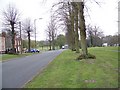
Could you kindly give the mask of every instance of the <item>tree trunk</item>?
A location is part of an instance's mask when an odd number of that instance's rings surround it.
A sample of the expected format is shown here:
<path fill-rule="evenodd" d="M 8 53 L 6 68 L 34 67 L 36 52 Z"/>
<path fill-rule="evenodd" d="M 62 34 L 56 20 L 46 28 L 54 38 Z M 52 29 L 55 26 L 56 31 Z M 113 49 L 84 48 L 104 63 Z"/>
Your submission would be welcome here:
<path fill-rule="evenodd" d="M 94 36 L 90 35 L 91 47 L 93 47 L 93 37 Z"/>
<path fill-rule="evenodd" d="M 78 10 L 77 3 L 74 3 L 74 7 L 73 5 L 75 12 L 75 41 L 76 53 L 79 53 L 79 40 L 78 27 Z"/>
<path fill-rule="evenodd" d="M 28 32 L 28 52 L 30 52 L 30 43 L 31 45 L 30 38 L 30 32 Z"/>
<path fill-rule="evenodd" d="M 71 34 L 72 40 L 71 41 L 72 47 L 72 51 L 75 51 L 75 37 L 74 24 L 74 10 L 72 8 L 72 12 L 70 16 L 71 16 Z"/>
<path fill-rule="evenodd" d="M 16 37 L 16 53 L 20 52 L 18 50 L 18 39 Z"/>
<path fill-rule="evenodd" d="M 49 41 L 50 45 L 49 44 L 50 49 L 48 50 L 51 50 L 51 41 Z"/>
<path fill-rule="evenodd" d="M 52 30 L 52 50 L 55 50 L 55 45 L 54 36 L 54 32 Z"/>
<path fill-rule="evenodd" d="M 12 53 L 15 54 L 16 53 L 15 48 L 15 34 L 14 27 L 14 23 L 11 22 L 12 34 Z"/>
<path fill-rule="evenodd" d="M 93 47 L 93 36 L 92 31 L 89 31 L 89 35 L 90 41 L 90 47 Z"/>
<path fill-rule="evenodd" d="M 85 25 L 84 12 L 84 3 L 82 2 L 80 2 L 79 7 L 79 16 L 80 20 L 79 25 L 80 23 L 79 27 L 80 25 L 80 30 L 81 42 L 82 54 L 86 56 L 88 55 L 87 45 L 86 40 L 86 29 Z"/>
<path fill-rule="evenodd" d="M 69 11 L 70 18 L 69 16 L 70 21 L 68 22 L 69 26 L 68 24 L 68 29 L 71 29 L 69 30 L 68 30 L 70 35 L 69 34 L 70 39 L 69 37 L 70 41 L 70 47 L 72 51 L 75 51 L 75 38 L 74 25 L 74 15 L 73 8 L 71 11 L 71 6 L 69 2 L 68 1 Z M 71 2 L 71 4 L 72 4 L 72 3 Z"/>
<path fill-rule="evenodd" d="M 52 44 L 52 50 L 55 50 L 55 44 L 53 39 Z"/>

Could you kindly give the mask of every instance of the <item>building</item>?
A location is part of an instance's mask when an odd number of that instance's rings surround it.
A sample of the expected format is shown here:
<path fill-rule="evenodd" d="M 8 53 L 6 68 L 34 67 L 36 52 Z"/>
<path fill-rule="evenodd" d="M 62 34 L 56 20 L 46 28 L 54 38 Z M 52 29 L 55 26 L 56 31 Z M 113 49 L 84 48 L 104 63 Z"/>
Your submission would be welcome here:
<path fill-rule="evenodd" d="M 5 53 L 5 37 L 1 36 L 0 37 L 0 53 Z"/>
<path fill-rule="evenodd" d="M 107 47 L 109 45 L 107 43 L 103 43 L 102 45 L 103 47 Z"/>
<path fill-rule="evenodd" d="M 21 40 L 18 36 L 18 38 L 15 38 L 15 46 L 16 50 L 20 52 L 21 50 Z"/>
<path fill-rule="evenodd" d="M 5 33 L 1 33 L 3 34 L 0 36 L 0 51 L 1 53 L 6 51 L 7 49 L 11 49 L 12 47 L 12 39 L 11 35 Z M 16 48 L 16 51 L 20 52 L 21 50 L 20 46 L 21 48 L 21 39 L 20 38 L 15 36 L 15 44 L 14 48 Z"/>

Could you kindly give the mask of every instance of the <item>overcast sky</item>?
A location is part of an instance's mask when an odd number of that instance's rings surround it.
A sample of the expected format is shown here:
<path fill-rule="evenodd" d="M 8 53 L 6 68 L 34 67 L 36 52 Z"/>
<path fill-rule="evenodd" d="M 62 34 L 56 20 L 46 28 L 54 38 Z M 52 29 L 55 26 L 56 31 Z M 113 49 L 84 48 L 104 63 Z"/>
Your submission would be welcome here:
<path fill-rule="evenodd" d="M 36 23 L 37 33 L 37 40 L 45 40 L 46 38 L 45 29 L 46 29 L 49 22 L 50 16 L 50 10 L 53 3 L 58 2 L 57 0 L 0 0 L 0 17 L 2 16 L 2 12 L 1 11 L 6 8 L 9 3 L 11 3 L 15 4 L 17 8 L 18 8 L 21 13 L 21 20 L 22 20 L 28 17 L 32 19 L 34 22 L 34 19 L 37 19 Z M 118 33 L 118 21 L 117 23 L 118 19 L 118 0 L 95 0 L 98 1 L 102 1 L 101 6 L 101 7 L 98 5 L 92 2 L 87 2 L 86 4 L 89 10 L 89 15 L 91 16 L 86 18 L 86 22 L 92 24 L 90 25 L 95 25 L 99 26 L 106 36 L 107 35 L 114 35 L 117 31 Z M 0 29 L 2 25 L 1 22 L 2 22 L 0 19 Z M 40 20 L 38 18 L 44 18 Z M 93 0 L 88 0 L 91 1 L 95 1 Z M 42 1 L 47 1 L 45 2 Z"/>

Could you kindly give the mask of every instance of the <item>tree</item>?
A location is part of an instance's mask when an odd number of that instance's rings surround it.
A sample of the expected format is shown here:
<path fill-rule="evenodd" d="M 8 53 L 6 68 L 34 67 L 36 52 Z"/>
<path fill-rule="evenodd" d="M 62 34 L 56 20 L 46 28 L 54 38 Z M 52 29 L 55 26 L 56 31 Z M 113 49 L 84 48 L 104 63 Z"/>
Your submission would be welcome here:
<path fill-rule="evenodd" d="M 120 38 L 120 34 L 116 35 L 109 35 L 104 37 L 103 39 L 103 43 L 107 43 L 108 46 L 116 46 L 120 45 L 120 41 L 119 40 Z"/>
<path fill-rule="evenodd" d="M 86 39 L 86 28 L 85 24 L 84 11 L 84 2 L 79 2 L 78 6 L 79 12 L 79 19 L 80 17 L 79 22 L 80 35 L 81 41 L 81 45 L 82 53 L 86 58 L 88 54 L 88 53 Z"/>
<path fill-rule="evenodd" d="M 79 27 L 80 32 L 81 46 L 82 52 L 82 56 L 84 56 L 84 58 L 88 58 L 89 55 L 88 54 L 87 46 L 86 37 L 86 30 L 85 19 L 84 14 L 85 0 L 84 0 L 81 2 L 74 2 L 74 0 L 72 0 L 70 3 L 69 0 L 65 0 L 67 1 L 58 2 L 60 3 L 56 4 L 61 6 L 55 11 L 61 10 L 60 11 L 58 14 L 62 17 L 58 17 L 62 19 L 59 20 L 63 20 L 65 24 L 64 25 L 66 26 L 67 34 L 66 34 L 69 39 L 67 40 L 70 44 L 70 46 L 72 50 L 76 50 L 76 46 L 79 51 L 77 41 L 80 40 L 76 38 L 78 38 L 77 32 L 78 33 L 77 31 Z M 98 5 L 99 3 L 94 0 Z M 78 15 L 78 19 L 77 16 L 77 14 Z M 77 13 L 78 10 L 78 14 Z M 70 38 L 70 42 L 69 40 Z M 76 42 L 76 45 L 75 44 Z"/>
<path fill-rule="evenodd" d="M 71 32 L 70 30 L 71 34 L 72 40 L 71 39 L 72 51 L 73 51 L 77 50 L 75 48 L 75 36 L 74 25 L 75 21 L 74 23 L 74 18 L 75 16 L 73 7 L 70 6 L 70 4 L 68 4 L 69 6 L 69 13 L 71 26 Z M 72 4 L 73 4 L 73 3 L 72 2 Z"/>
<path fill-rule="evenodd" d="M 15 54 L 16 53 L 15 50 L 15 26 L 19 20 L 20 16 L 19 12 L 15 6 L 10 4 L 9 4 L 6 10 L 3 11 L 4 23 L 4 25 L 9 26 L 9 27 L 11 31 L 12 41 L 11 39 L 12 43 L 12 53 Z"/>
<path fill-rule="evenodd" d="M 42 51 L 43 49 L 43 48 L 45 45 L 45 41 L 38 41 L 39 48 L 40 47 L 42 47 Z"/>
<path fill-rule="evenodd" d="M 50 22 L 46 31 L 49 41 L 50 45 L 50 49 L 51 51 L 51 47 L 52 45 L 52 50 L 55 50 L 55 39 L 57 35 L 57 27 L 54 16 L 52 14 Z"/>
<path fill-rule="evenodd" d="M 35 41 L 33 40 L 31 40 L 31 46 L 30 44 L 31 48 L 33 48 L 35 47 Z M 36 48 L 38 44 L 37 43 L 36 41 Z"/>
<path fill-rule="evenodd" d="M 58 7 L 54 12 L 56 13 L 54 13 L 56 17 L 57 21 L 57 25 L 58 23 L 61 27 L 65 27 L 61 29 L 65 30 L 63 31 L 66 31 L 67 39 L 68 45 L 69 43 L 69 48 L 73 51 L 77 50 L 75 48 L 75 34 L 74 27 L 75 29 L 74 25 L 75 21 L 74 23 L 74 12 L 73 8 L 71 4 L 68 0 L 63 1 L 65 0 L 62 1 L 54 5 L 53 6 L 53 7 L 57 5 L 58 5 Z"/>
<path fill-rule="evenodd" d="M 51 32 L 48 26 L 48 29 L 46 31 L 49 43 L 49 50 L 51 50 L 52 44 Z"/>
<path fill-rule="evenodd" d="M 30 53 L 31 43 L 31 39 L 30 38 L 32 30 L 33 32 L 33 27 L 30 19 L 28 17 L 25 21 L 24 23 L 23 21 L 23 29 L 26 34 L 27 32 L 28 40 L 28 50 Z"/>
<path fill-rule="evenodd" d="M 23 48 L 28 48 L 28 40 L 22 40 L 23 46 Z"/>
<path fill-rule="evenodd" d="M 61 34 L 57 36 L 56 42 L 60 49 L 61 47 L 62 49 L 63 44 L 64 46 L 66 42 L 65 36 Z"/>
<path fill-rule="evenodd" d="M 78 5 L 77 4 L 79 3 L 73 2 L 72 3 L 73 9 L 75 13 L 74 17 L 75 25 L 75 43 L 76 53 L 79 53 L 79 40 L 78 27 Z"/>
<path fill-rule="evenodd" d="M 92 47 L 93 45 L 93 35 L 92 26 L 90 24 L 86 26 L 88 27 L 85 29 L 87 29 L 88 37 L 88 43 L 90 41 L 89 45 L 88 46 Z"/>
<path fill-rule="evenodd" d="M 95 47 L 95 46 L 102 46 L 102 43 L 103 43 L 102 40 L 103 39 L 104 35 L 103 33 L 98 26 L 91 26 L 90 24 L 89 25 L 87 25 L 86 30 L 87 30 L 88 40 L 90 40 L 88 41 L 89 42 L 89 46 L 91 46 L 91 47 Z M 89 42 L 90 41 L 90 42 Z"/>

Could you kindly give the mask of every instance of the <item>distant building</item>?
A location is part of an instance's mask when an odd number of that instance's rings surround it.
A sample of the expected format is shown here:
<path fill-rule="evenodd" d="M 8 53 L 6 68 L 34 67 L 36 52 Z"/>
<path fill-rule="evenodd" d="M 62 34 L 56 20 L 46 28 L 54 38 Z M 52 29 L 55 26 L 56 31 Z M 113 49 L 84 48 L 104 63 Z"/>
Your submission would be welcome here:
<path fill-rule="evenodd" d="M 21 50 L 21 40 L 18 36 L 18 38 L 15 38 L 15 46 L 16 50 L 20 52 Z"/>
<path fill-rule="evenodd" d="M 119 44 L 114 44 L 114 46 L 119 46 Z"/>
<path fill-rule="evenodd" d="M 6 52 L 5 51 L 5 37 L 1 36 L 0 37 L 0 53 Z"/>
<path fill-rule="evenodd" d="M 6 34 L 5 37 L 5 48 L 8 49 L 8 48 L 12 48 L 12 41 L 10 40 L 12 40 L 11 36 Z"/>
<path fill-rule="evenodd" d="M 102 46 L 106 46 L 105 47 L 109 45 L 107 43 L 103 43 Z"/>

